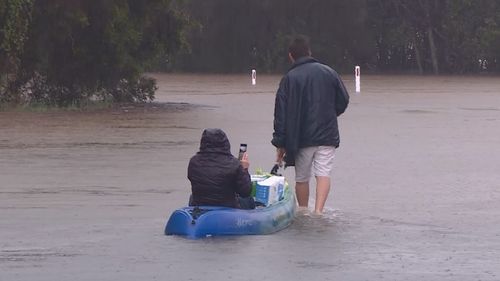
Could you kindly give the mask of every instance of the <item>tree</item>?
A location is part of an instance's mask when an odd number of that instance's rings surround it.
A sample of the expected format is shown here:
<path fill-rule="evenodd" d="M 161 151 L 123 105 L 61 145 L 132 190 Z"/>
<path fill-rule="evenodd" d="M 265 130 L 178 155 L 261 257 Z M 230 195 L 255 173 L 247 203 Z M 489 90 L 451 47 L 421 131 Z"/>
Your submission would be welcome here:
<path fill-rule="evenodd" d="M 306 34 L 310 37 L 314 54 L 323 61 L 334 65 L 340 69 L 352 69 L 353 63 L 369 63 L 375 50 L 371 35 L 365 25 L 365 20 L 367 16 L 366 1 L 335 1 L 313 0 L 308 1 L 292 0 L 263 0 L 259 1 L 243 0 L 215 0 L 211 1 L 191 0 L 186 8 L 199 24 L 187 34 L 192 47 L 190 51 L 176 57 L 171 68 L 184 71 L 239 72 L 247 72 L 253 67 L 262 72 L 283 72 L 289 65 L 286 54 L 289 41 L 296 33 Z"/>
<path fill-rule="evenodd" d="M 449 1 L 449 9 L 444 20 L 443 34 L 445 55 L 445 59 L 449 72 L 455 72 L 460 73 L 484 71 L 484 68 L 492 70 L 496 67 L 494 63 L 499 56 L 500 36 L 500 2 L 493 0 L 474 1 L 472 0 Z"/>
<path fill-rule="evenodd" d="M 107 100 L 115 102 L 146 101 L 154 99 L 155 81 L 142 75 L 145 69 L 150 66 L 153 60 L 178 50 L 183 43 L 182 31 L 188 19 L 167 0 L 151 0 L 147 1 L 117 0 L 102 1 L 96 0 L 36 0 L 34 4 L 23 52 L 20 56 L 19 68 L 15 73 L 15 80 L 10 84 L 20 99 L 59 106 L 78 105 L 90 100 Z"/>
<path fill-rule="evenodd" d="M 30 23 L 31 17 L 30 17 L 33 4 L 31 0 L 6 0 L 0 2 L 0 103 L 13 100 L 16 96 L 13 90 L 9 88 L 13 79 L 12 75 L 18 71 L 20 66 L 20 59 L 23 52 L 25 43 L 27 39 L 28 28 Z"/>
<path fill-rule="evenodd" d="M 351 71 L 354 65 L 360 65 L 366 70 L 373 72 L 386 72 L 449 73 L 461 73 L 498 70 L 500 21 L 500 2 L 496 0 L 361 0 L 354 1 L 294 0 L 263 0 L 259 1 L 241 0 L 191 0 L 186 7 L 199 24 L 187 34 L 193 48 L 171 60 L 168 70 L 211 72 L 247 72 L 251 68 L 269 72 L 282 72 L 287 68 L 286 51 L 289 39 L 298 32 L 310 36 L 314 56 L 342 71 Z M 479 67 L 479 59 L 483 67 Z"/>

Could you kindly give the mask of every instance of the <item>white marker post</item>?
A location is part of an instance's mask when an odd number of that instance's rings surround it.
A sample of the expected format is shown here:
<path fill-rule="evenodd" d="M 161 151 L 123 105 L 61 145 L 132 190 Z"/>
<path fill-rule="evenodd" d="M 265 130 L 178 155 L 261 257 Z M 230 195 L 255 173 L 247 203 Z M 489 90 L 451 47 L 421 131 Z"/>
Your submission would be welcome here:
<path fill-rule="evenodd" d="M 256 70 L 254 69 L 252 69 L 252 75 L 251 73 L 252 79 L 252 85 L 256 85 Z"/>
<path fill-rule="evenodd" d="M 358 94 L 360 91 L 360 68 L 359 66 L 355 66 L 355 90 Z"/>

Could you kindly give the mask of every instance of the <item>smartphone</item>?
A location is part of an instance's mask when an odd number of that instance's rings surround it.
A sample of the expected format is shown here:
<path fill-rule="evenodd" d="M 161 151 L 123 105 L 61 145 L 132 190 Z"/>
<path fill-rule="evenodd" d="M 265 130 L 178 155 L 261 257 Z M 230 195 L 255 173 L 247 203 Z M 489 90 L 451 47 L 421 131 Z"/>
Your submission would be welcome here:
<path fill-rule="evenodd" d="M 243 156 L 244 153 L 247 152 L 247 144 L 241 143 L 243 144 L 240 144 L 238 159 L 241 160 Z"/>

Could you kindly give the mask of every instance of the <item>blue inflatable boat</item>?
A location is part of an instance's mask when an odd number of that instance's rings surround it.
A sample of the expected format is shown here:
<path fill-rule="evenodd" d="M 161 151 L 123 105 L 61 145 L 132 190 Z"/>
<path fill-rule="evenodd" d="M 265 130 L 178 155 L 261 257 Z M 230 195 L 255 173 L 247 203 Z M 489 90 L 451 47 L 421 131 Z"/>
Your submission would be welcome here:
<path fill-rule="evenodd" d="M 179 235 L 193 239 L 210 236 L 233 235 L 247 235 L 268 234 L 276 232 L 289 226 L 292 222 L 294 218 L 296 206 L 296 202 L 294 192 L 287 188 L 285 192 L 282 200 L 267 207 L 258 207 L 252 210 L 246 210 L 224 207 L 203 206 L 197 207 L 185 207 L 174 211 L 170 217 L 166 225 L 165 230 L 165 235 Z"/>

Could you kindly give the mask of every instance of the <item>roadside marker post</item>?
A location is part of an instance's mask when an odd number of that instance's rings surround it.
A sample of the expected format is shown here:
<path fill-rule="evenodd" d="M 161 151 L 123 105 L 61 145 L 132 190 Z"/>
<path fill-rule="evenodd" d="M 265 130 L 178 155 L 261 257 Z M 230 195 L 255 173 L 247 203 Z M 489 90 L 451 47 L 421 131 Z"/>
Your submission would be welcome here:
<path fill-rule="evenodd" d="M 360 93 L 360 68 L 359 66 L 355 66 L 355 89 L 356 93 Z"/>

